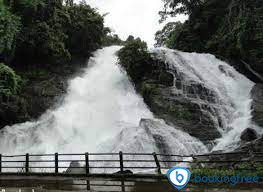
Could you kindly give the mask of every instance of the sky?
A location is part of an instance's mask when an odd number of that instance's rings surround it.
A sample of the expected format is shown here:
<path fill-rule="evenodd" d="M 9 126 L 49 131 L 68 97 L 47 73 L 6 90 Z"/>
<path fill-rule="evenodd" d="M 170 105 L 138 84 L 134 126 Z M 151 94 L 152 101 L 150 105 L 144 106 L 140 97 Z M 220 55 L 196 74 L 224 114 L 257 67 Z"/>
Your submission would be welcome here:
<path fill-rule="evenodd" d="M 119 35 L 121 39 L 125 40 L 129 35 L 133 35 L 135 37 L 139 37 L 148 43 L 149 46 L 153 46 L 154 42 L 154 36 L 155 32 L 159 30 L 163 25 L 158 24 L 160 18 L 158 14 L 159 11 L 162 10 L 163 4 L 162 0 L 86 0 L 86 2 L 92 6 L 98 8 L 100 14 L 109 13 L 105 19 L 105 25 L 111 28 L 115 33 Z M 184 21 L 186 17 L 182 15 L 175 18 L 169 19 L 175 21 Z"/>

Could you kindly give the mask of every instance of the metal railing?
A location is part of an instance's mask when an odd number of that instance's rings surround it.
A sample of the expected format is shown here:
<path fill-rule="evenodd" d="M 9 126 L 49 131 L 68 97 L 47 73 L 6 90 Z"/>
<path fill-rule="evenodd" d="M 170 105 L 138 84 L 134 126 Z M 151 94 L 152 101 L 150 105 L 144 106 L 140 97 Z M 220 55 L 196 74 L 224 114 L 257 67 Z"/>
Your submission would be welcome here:
<path fill-rule="evenodd" d="M 153 175 L 160 174 L 164 171 L 173 167 L 179 163 L 198 164 L 238 164 L 244 162 L 252 162 L 263 163 L 263 153 L 253 153 L 249 154 L 246 152 L 220 153 L 216 154 L 188 155 L 159 154 L 155 153 L 124 153 L 120 151 L 119 153 L 91 153 L 69 154 L 61 154 L 57 153 L 53 154 L 36 154 L 14 155 L 13 156 L 0 154 L 0 174 L 14 173 L 15 174 L 31 174 L 35 173 L 44 174 L 46 169 L 48 173 L 57 174 L 70 174 L 70 171 L 77 170 L 75 174 L 87 175 L 100 173 L 101 174 L 111 174 L 115 173 L 120 174 L 124 174 L 143 171 L 152 170 L 152 172 L 147 172 Z M 243 158 L 240 159 L 236 158 L 237 154 L 238 155 Z M 220 156 L 226 158 L 215 158 Z M 76 164 L 71 165 L 72 161 Z M 243 157 L 247 157 L 245 161 Z"/>

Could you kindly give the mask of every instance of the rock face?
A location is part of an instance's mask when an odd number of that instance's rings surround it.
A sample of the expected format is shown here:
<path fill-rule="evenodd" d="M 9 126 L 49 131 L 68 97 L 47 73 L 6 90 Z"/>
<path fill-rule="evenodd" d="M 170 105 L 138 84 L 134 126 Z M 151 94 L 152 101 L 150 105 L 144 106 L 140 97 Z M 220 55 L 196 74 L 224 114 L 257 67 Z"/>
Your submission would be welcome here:
<path fill-rule="evenodd" d="M 262 153 L 263 151 L 263 136 L 261 136 L 261 137 L 251 142 L 246 143 L 240 146 L 236 151 L 249 152 L 257 152 Z"/>
<path fill-rule="evenodd" d="M 207 87 L 206 87 L 205 83 L 189 80 L 179 69 L 170 67 L 167 63 L 159 63 L 159 70 L 155 70 L 155 73 L 160 73 L 159 77 L 166 72 L 165 78 L 167 76 L 165 83 L 159 79 L 150 78 L 142 80 L 140 83 L 135 84 L 138 91 L 143 97 L 145 102 L 157 117 L 165 120 L 170 125 L 181 127 L 182 130 L 199 139 L 206 144 L 210 144 L 217 138 L 221 137 L 217 127 L 222 127 L 222 124 L 219 113 L 216 93 Z M 177 61 L 183 64 L 184 60 L 182 58 Z M 179 54 L 177 58 L 180 58 Z"/>
<path fill-rule="evenodd" d="M 200 103 L 200 99 L 189 97 L 185 97 L 179 90 L 174 87 L 167 87 L 163 85 L 157 84 L 153 82 L 143 82 L 142 94 L 146 103 L 150 108 L 152 112 L 160 118 L 164 119 L 167 123 L 181 127 L 184 131 L 206 143 L 220 137 L 218 130 L 216 129 L 212 114 L 216 113 L 215 109 L 206 102 Z M 187 93 L 205 98 L 212 99 L 206 95 L 207 90 L 200 85 L 193 84 L 186 88 Z M 176 87 L 181 88 L 182 85 L 179 82 Z"/>
<path fill-rule="evenodd" d="M 42 115 L 46 110 L 53 107 L 59 100 L 64 93 L 66 93 L 67 87 L 67 82 L 70 77 L 79 71 L 79 69 L 85 65 L 85 59 L 81 59 L 80 61 L 76 61 L 69 65 L 63 65 L 56 68 L 54 67 L 49 71 L 45 74 L 35 75 L 27 75 L 28 81 L 19 95 L 15 95 L 7 99 L 0 97 L 0 129 L 7 125 L 13 125 L 11 124 L 21 123 L 30 120 L 35 119 Z M 15 71 L 19 71 L 18 69 Z M 22 71 L 19 72 L 23 73 Z"/>
<path fill-rule="evenodd" d="M 128 127 L 123 129 L 117 136 L 110 140 L 108 140 L 100 146 L 99 151 L 104 152 L 106 147 L 110 151 L 128 151 L 131 153 L 136 153 L 139 151 L 143 151 L 154 152 L 162 154 L 183 154 L 187 155 L 194 154 L 207 153 L 207 147 L 199 140 L 190 136 L 189 134 L 181 131 L 179 127 L 173 127 L 166 124 L 163 120 L 151 119 L 141 119 L 140 123 L 138 127 Z M 146 161 L 144 164 L 149 165 Z M 140 167 L 143 162 L 140 162 Z M 153 158 L 149 156 L 150 160 Z"/>
<path fill-rule="evenodd" d="M 245 130 L 244 130 L 241 135 L 240 139 L 243 141 L 247 142 L 255 140 L 258 138 L 258 134 L 257 133 L 254 129 L 249 128 Z"/>
<path fill-rule="evenodd" d="M 253 89 L 251 93 L 253 101 L 252 106 L 253 113 L 252 111 L 253 118 L 253 121 L 258 125 L 262 127 L 263 127 L 263 84 L 256 84 Z"/>

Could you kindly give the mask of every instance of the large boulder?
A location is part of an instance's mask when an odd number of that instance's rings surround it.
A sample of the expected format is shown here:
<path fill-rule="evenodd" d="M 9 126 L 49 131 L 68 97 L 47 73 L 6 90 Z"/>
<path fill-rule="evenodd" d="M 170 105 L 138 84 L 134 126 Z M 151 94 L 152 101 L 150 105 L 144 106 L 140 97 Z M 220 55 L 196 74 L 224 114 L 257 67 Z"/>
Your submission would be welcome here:
<path fill-rule="evenodd" d="M 241 141 L 243 141 L 247 142 L 255 140 L 258 138 L 258 134 L 257 133 L 254 129 L 248 128 L 241 133 L 241 138 L 240 136 Z"/>
<path fill-rule="evenodd" d="M 86 171 L 84 167 L 82 167 L 78 161 L 73 161 L 71 162 L 69 167 L 66 171 L 67 174 L 86 174 Z"/>

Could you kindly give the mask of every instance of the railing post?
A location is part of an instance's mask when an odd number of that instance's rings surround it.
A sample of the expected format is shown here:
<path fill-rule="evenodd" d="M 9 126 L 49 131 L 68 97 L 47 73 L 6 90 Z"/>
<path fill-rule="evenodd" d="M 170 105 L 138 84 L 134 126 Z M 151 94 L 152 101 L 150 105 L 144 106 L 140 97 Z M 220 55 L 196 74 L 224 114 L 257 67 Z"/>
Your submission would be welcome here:
<path fill-rule="evenodd" d="M 158 174 L 161 174 L 161 167 L 157 156 L 155 152 L 153 154 L 154 159 L 156 163 L 157 169 Z"/>
<path fill-rule="evenodd" d="M 123 177 L 122 176 L 121 183 L 121 188 L 122 192 L 125 192 L 125 182 Z"/>
<path fill-rule="evenodd" d="M 89 153 L 85 153 L 85 161 L 86 171 L 86 175 L 90 174 L 89 173 Z"/>
<path fill-rule="evenodd" d="M 2 154 L 0 154 L 0 173 L 2 173 Z"/>
<path fill-rule="evenodd" d="M 90 191 L 90 180 L 86 180 L 87 190 L 88 191 Z"/>
<path fill-rule="evenodd" d="M 59 173 L 58 172 L 58 153 L 55 153 L 55 174 Z"/>
<path fill-rule="evenodd" d="M 26 157 L 25 168 L 25 172 L 28 173 L 29 171 L 29 154 L 27 152 Z"/>
<path fill-rule="evenodd" d="M 119 153 L 120 167 L 120 172 L 123 173 L 124 172 L 123 167 L 124 167 L 123 164 L 123 154 L 121 150 Z"/>

